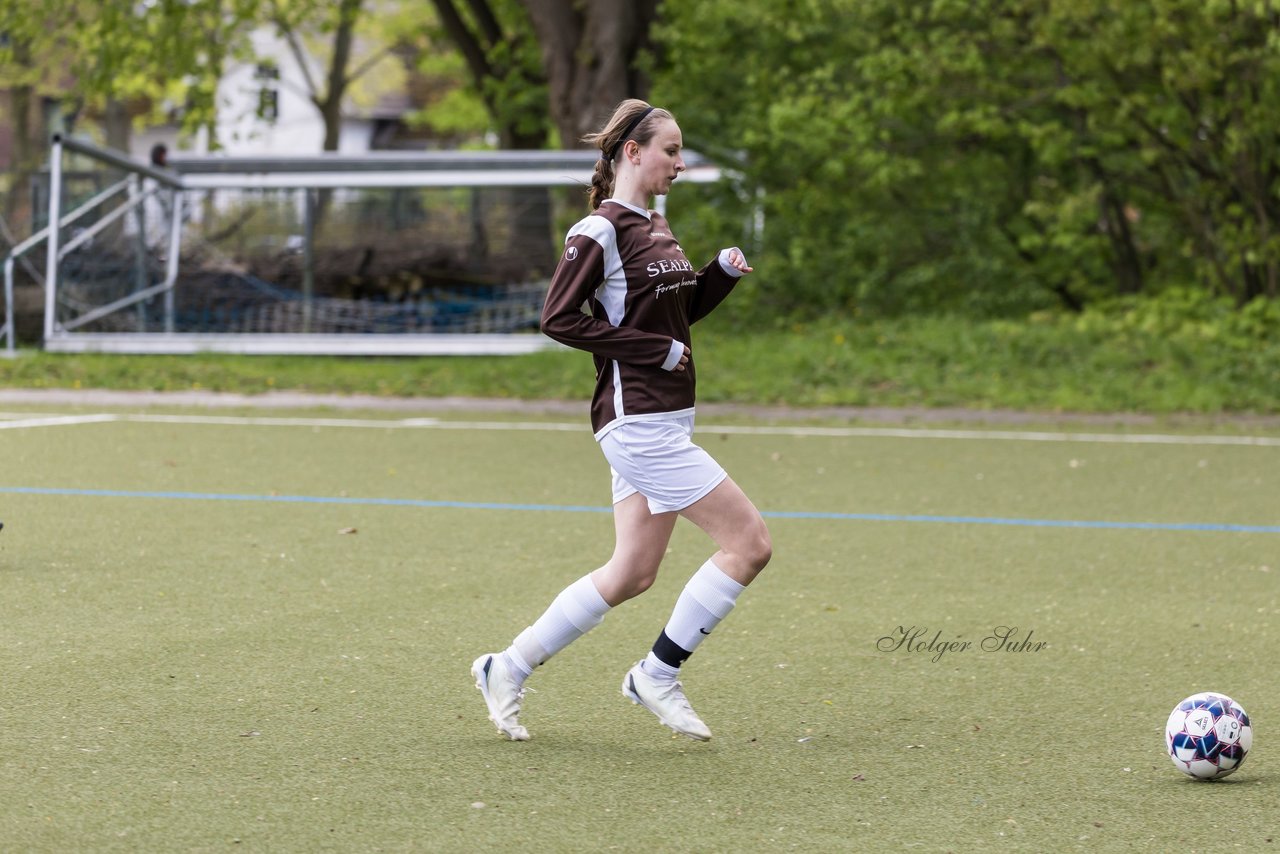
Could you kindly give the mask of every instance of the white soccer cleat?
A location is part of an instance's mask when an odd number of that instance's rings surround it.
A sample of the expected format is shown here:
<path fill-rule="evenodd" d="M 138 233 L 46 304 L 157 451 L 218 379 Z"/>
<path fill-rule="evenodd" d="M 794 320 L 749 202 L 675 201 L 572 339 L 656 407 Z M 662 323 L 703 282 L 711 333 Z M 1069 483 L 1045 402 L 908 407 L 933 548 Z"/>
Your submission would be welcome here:
<path fill-rule="evenodd" d="M 641 705 L 657 716 L 661 723 L 677 733 L 699 741 L 708 741 L 712 736 L 711 731 L 693 710 L 678 681 L 667 682 L 654 679 L 642 669 L 641 663 L 637 663 L 627 673 L 622 684 L 622 694 L 634 704 Z"/>
<path fill-rule="evenodd" d="M 481 692 L 489 712 L 489 718 L 497 727 L 499 732 L 514 741 L 526 741 L 531 739 L 527 729 L 518 722 L 521 701 L 526 691 L 516 683 L 502 653 L 481 655 L 473 664 L 471 671 L 476 680 L 476 686 Z"/>

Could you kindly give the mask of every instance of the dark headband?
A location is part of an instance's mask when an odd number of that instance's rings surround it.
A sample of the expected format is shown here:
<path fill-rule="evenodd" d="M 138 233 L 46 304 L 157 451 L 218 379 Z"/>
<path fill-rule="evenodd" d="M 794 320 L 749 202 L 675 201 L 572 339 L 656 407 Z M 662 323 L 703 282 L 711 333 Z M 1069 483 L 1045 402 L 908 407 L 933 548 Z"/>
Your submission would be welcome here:
<path fill-rule="evenodd" d="M 609 152 L 602 152 L 602 158 L 610 163 L 615 159 L 618 152 L 643 120 L 656 108 L 649 106 L 640 112 L 628 125 L 618 141 Z"/>

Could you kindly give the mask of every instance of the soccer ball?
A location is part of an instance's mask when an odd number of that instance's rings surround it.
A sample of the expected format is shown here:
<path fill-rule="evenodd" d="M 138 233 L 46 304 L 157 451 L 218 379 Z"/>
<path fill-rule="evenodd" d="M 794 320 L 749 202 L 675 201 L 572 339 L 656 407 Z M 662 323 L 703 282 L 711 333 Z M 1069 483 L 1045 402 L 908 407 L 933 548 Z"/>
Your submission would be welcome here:
<path fill-rule="evenodd" d="M 1228 696 L 1211 691 L 1191 695 L 1176 706 L 1167 720 L 1165 731 L 1166 747 L 1173 762 L 1180 771 L 1198 780 L 1210 780 L 1222 778 L 1234 772 L 1244 760 L 1252 744 L 1252 730 L 1248 716 L 1243 708 Z"/>

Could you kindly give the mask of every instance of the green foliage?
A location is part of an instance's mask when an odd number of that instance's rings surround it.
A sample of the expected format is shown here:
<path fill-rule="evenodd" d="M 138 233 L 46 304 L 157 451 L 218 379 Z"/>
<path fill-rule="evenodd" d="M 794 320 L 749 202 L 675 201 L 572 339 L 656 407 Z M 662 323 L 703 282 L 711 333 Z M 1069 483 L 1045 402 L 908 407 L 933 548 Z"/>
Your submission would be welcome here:
<path fill-rule="evenodd" d="M 700 400 L 746 400 L 795 405 L 966 407 L 1039 411 L 1180 413 L 1280 412 L 1280 344 L 1280 305 L 1260 302 L 1239 312 L 1227 300 L 1206 300 L 1197 292 L 1183 290 L 1168 300 L 1128 302 L 1128 311 L 1042 312 L 1023 322 L 995 319 L 978 321 L 938 315 L 901 319 L 870 319 L 850 324 L 823 318 L 769 333 L 704 335 L 697 351 L 714 366 L 700 372 Z"/>
<path fill-rule="evenodd" d="M 339 4 L 302 0 L 118 0 L 102 3 L 85 0 L 54 0 L 48 3 L 0 0 L 0 30 L 9 36 L 0 47 L 0 86 L 33 85 L 43 95 L 64 99 L 77 108 L 99 109 L 109 100 L 129 103 L 131 110 L 147 109 L 146 119 L 167 120 L 177 115 L 187 132 L 214 122 L 217 87 L 231 61 L 254 61 L 253 47 L 248 35 L 254 28 L 271 26 L 296 49 L 303 49 L 329 66 L 322 75 L 308 75 L 306 94 L 318 103 L 327 99 L 335 82 L 342 96 L 356 103 L 372 99 L 401 72 L 400 58 L 439 49 L 427 42 L 433 14 L 423 6 L 398 0 L 364 0 Z M 357 38 L 344 68 L 334 76 L 334 34 L 344 26 Z M 460 85 L 458 80 L 436 79 L 432 90 L 443 100 Z"/>
<path fill-rule="evenodd" d="M 948 406 L 1054 412 L 1280 413 L 1280 302 L 1257 300 L 1238 310 L 1229 299 L 1211 297 L 1196 288 L 1172 289 L 1158 299 L 1125 297 L 1080 313 L 1045 311 L 1023 322 L 938 315 L 903 318 L 820 319 L 807 322 L 779 318 L 773 328 L 743 327 L 731 312 L 719 311 L 696 328 L 693 349 L 697 360 L 700 401 L 801 406 Z M 7 387 L 111 388 L 170 390 L 200 389 L 254 394 L 280 390 L 389 396 L 465 396 L 531 399 L 585 399 L 591 392 L 591 358 L 578 351 L 552 350 L 521 357 L 371 359 L 202 356 L 194 357 L 139 357 L 35 354 L 0 363 L 0 385 Z"/>
<path fill-rule="evenodd" d="M 1280 147 L 1273 117 L 1280 114 L 1280 12 L 1272 2 L 1164 0 L 1119 5 L 1098 0 L 1054 4 L 1037 0 L 786 0 L 667 0 L 643 70 L 656 79 L 652 98 L 675 110 L 689 144 L 734 171 L 728 187 L 679 189 L 672 199 L 677 226 L 693 254 L 704 257 L 728 240 L 744 244 L 759 272 L 727 310 L 735 320 L 769 327 L 780 317 L 888 317 L 926 313 L 1007 318 L 1062 308 L 1076 312 L 1120 298 L 1191 287 L 1243 306 L 1280 294 Z M 190 126 L 211 116 L 216 84 L 228 59 L 249 48 L 243 34 L 276 11 L 310 32 L 324 31 L 335 7 L 308 0 L 173 0 L 0 2 L 0 84 L 57 92 L 71 78 L 81 104 L 130 98 L 179 109 Z M 541 146 L 549 134 L 546 80 L 527 10 L 515 0 L 485 3 L 381 4 L 365 30 L 410 53 L 433 93 L 422 120 L 461 137 L 497 127 L 503 145 Z"/>
<path fill-rule="evenodd" d="M 934 311 L 1003 316 L 1058 305 L 1074 309 L 1120 294 L 1153 293 L 1190 282 L 1243 304 L 1256 295 L 1280 296 L 1280 245 L 1272 223 L 1280 219 L 1280 154 L 1273 121 L 1280 108 L 1280 61 L 1273 4 L 1161 0 L 1140 4 L 933 0 L 905 5 L 892 0 L 810 0 L 790 3 L 669 0 L 659 40 L 665 48 L 655 96 L 678 112 L 690 145 L 739 168 L 747 196 L 762 190 L 765 227 L 760 267 L 769 273 L 759 312 L 817 314 L 857 308 L 879 314 Z"/>
<path fill-rule="evenodd" d="M 523 5 L 515 0 L 491 0 L 485 3 L 458 4 L 447 0 L 436 0 L 436 14 L 418 21 L 431 47 L 419 54 L 418 69 L 430 79 L 447 84 L 447 94 L 413 117 L 416 122 L 444 131 L 469 133 L 474 138 L 493 131 L 501 147 L 527 149 L 545 145 L 551 128 L 545 72 L 542 67 L 540 48 Z"/>
<path fill-rule="evenodd" d="M 256 14 L 260 0 L 149 0 L 145 2 L 67 0 L 45 3 L 4 0 L 0 29 L 10 35 L 7 48 L 0 49 L 0 85 L 36 85 L 46 95 L 64 98 L 94 109 L 109 100 L 150 102 L 157 112 L 177 106 L 189 128 L 209 122 L 215 108 L 214 93 L 227 58 L 243 50 L 240 36 Z"/>

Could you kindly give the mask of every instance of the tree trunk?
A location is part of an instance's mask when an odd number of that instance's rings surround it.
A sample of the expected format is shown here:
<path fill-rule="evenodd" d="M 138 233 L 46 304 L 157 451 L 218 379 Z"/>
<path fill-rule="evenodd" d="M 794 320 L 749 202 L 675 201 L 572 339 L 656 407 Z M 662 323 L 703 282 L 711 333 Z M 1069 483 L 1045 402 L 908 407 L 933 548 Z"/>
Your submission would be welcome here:
<path fill-rule="evenodd" d="M 35 218 L 30 208 L 31 201 L 30 186 L 31 176 L 38 160 L 39 153 L 43 147 L 34 140 L 31 122 L 34 89 L 29 85 L 18 85 L 9 90 L 12 126 L 12 161 L 10 165 L 11 185 L 4 202 L 4 217 L 18 239 L 35 230 Z M 12 49 L 15 65 L 28 68 L 30 60 L 28 45 L 20 40 L 15 40 Z"/>
<path fill-rule="evenodd" d="M 348 72 L 353 46 L 355 25 L 360 13 L 363 0 L 342 0 L 339 11 L 338 25 L 334 33 L 333 44 L 333 55 L 329 66 L 325 94 L 316 102 L 323 118 L 325 130 L 323 151 L 337 151 L 339 147 L 342 117 L 342 101 L 349 83 Z"/>
<path fill-rule="evenodd" d="M 541 50 L 543 73 L 549 88 L 548 109 L 562 148 L 580 148 L 582 136 L 599 128 L 620 100 L 647 95 L 649 80 L 635 70 L 637 56 L 650 45 L 650 28 L 656 18 L 659 0 L 522 0 Z M 500 146 L 505 149 L 540 149 L 547 141 L 541 121 L 520 121 L 502 104 L 493 103 L 486 81 L 528 74 L 501 62 L 512 34 L 521 27 L 503 27 L 490 2 L 470 0 L 466 17 L 454 0 L 433 0 L 440 22 L 463 56 L 475 85 L 497 126 Z M 547 188 L 533 187 L 508 189 L 501 204 L 521 221 L 525 234 L 546 236 L 545 241 L 534 238 L 525 251 L 526 266 L 536 274 L 549 272 L 558 257 L 559 234 L 553 235 L 553 208 Z"/>
<path fill-rule="evenodd" d="M 1110 243 L 1111 252 L 1110 265 L 1114 275 L 1117 293 L 1129 295 L 1138 294 L 1144 291 L 1144 265 L 1130 222 L 1131 216 L 1138 215 L 1118 195 L 1100 166 L 1094 163 L 1094 172 L 1103 185 L 1100 216 Z"/>
<path fill-rule="evenodd" d="M 131 118 L 126 104 L 122 101 L 114 98 L 109 98 L 104 107 L 103 122 L 107 146 L 128 155 L 131 136 Z"/>
<path fill-rule="evenodd" d="M 324 93 L 313 96 L 313 100 L 322 117 L 324 132 L 322 151 L 335 153 L 340 148 L 343 113 L 342 105 L 346 90 L 351 82 L 348 71 L 353 46 L 355 25 L 360 13 L 363 0 L 342 0 L 339 10 L 338 23 L 333 35 L 333 53 L 329 66 Z M 323 228 L 333 201 L 333 190 L 326 188 L 318 191 L 313 214 L 313 238 Z"/>
<path fill-rule="evenodd" d="M 523 0 L 541 47 L 549 88 L 549 109 L 563 148 L 580 148 L 582 136 L 599 129 L 619 102 L 627 98 L 647 96 L 650 82 L 637 68 L 637 56 L 649 47 L 651 26 L 657 17 L 658 0 Z"/>

